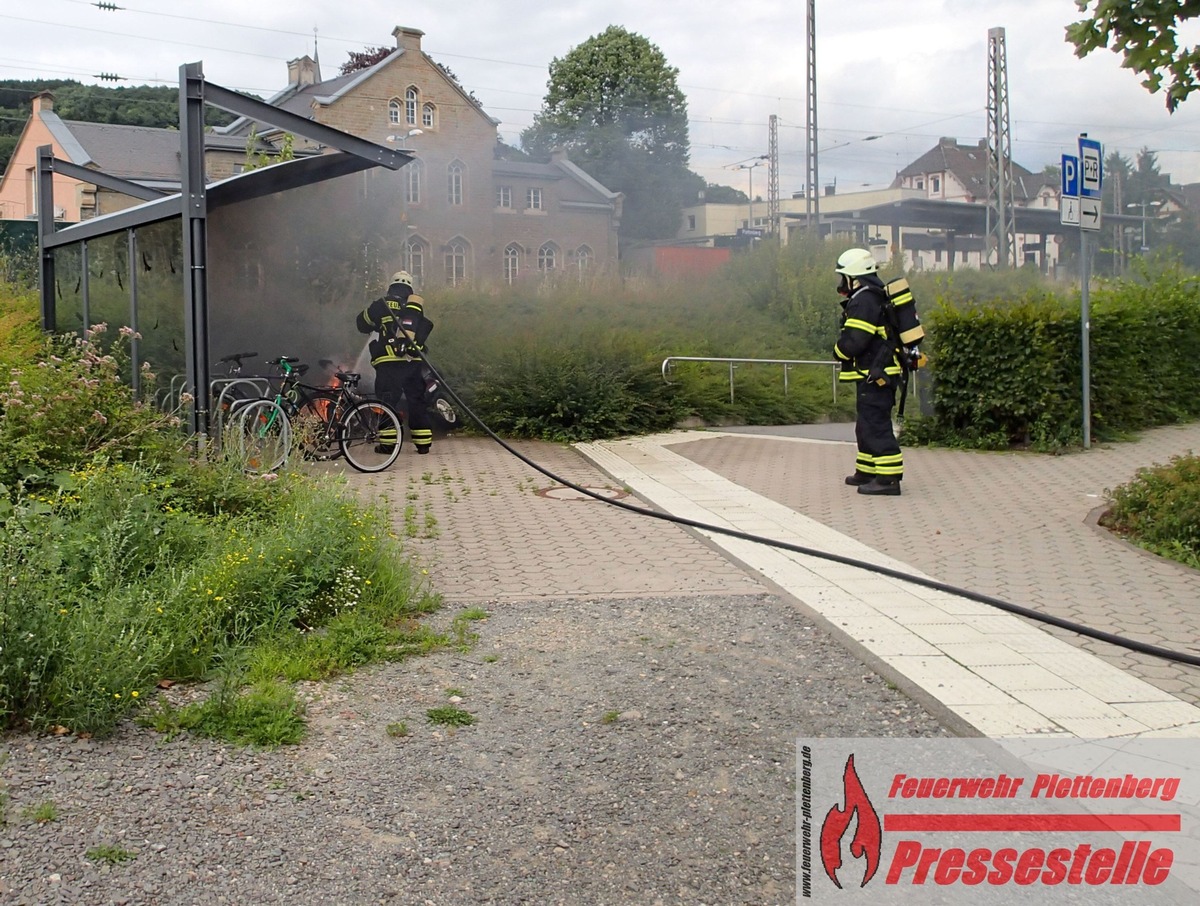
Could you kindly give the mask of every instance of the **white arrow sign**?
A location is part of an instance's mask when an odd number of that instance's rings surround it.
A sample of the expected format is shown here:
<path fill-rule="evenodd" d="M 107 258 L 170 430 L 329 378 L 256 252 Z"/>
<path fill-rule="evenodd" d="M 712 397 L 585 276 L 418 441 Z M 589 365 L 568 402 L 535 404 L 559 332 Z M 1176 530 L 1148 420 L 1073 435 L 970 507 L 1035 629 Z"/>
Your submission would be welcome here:
<path fill-rule="evenodd" d="M 1101 223 L 1100 198 L 1080 198 L 1079 214 L 1080 218 L 1079 223 L 1083 230 L 1096 231 L 1100 229 Z"/>

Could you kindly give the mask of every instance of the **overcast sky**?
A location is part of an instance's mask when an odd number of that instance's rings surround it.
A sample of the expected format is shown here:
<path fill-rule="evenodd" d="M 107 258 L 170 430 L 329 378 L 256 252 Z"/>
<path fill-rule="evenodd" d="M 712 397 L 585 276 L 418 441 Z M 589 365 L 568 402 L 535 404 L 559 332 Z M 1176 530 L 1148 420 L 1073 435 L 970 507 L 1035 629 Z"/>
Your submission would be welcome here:
<path fill-rule="evenodd" d="M 100 72 L 124 77 L 108 85 L 177 84 L 180 64 L 201 61 L 208 81 L 267 97 L 286 85 L 286 61 L 313 51 L 314 28 L 324 77 L 333 77 L 349 51 L 395 43 L 390 33 L 397 24 L 422 29 L 424 50 L 452 70 L 500 124 L 501 137 L 514 145 L 541 105 L 551 61 L 614 23 L 644 36 L 663 51 L 688 99 L 693 168 L 708 180 L 766 194 L 766 169 L 731 169 L 768 152 L 768 116 L 779 116 L 780 191 L 786 198 L 805 181 L 806 3 L 802 0 L 573 0 L 529 5 L 481 0 L 400 3 L 377 0 L 290 0 L 286 3 L 227 0 L 116 0 L 117 11 L 102 10 L 88 0 L 0 0 L 0 79 L 70 78 L 94 85 Z M 888 185 L 898 171 L 947 135 L 971 144 L 986 136 L 988 30 L 1005 28 L 1013 160 L 1035 172 L 1074 151 L 1080 131 L 1131 158 L 1143 147 L 1157 150 L 1160 167 L 1178 183 L 1200 182 L 1200 95 L 1168 115 L 1161 95 L 1150 95 L 1110 50 L 1078 60 L 1064 38 L 1064 26 L 1081 16 L 1072 0 L 816 0 L 819 172 L 822 184 L 836 183 L 838 193 Z"/>

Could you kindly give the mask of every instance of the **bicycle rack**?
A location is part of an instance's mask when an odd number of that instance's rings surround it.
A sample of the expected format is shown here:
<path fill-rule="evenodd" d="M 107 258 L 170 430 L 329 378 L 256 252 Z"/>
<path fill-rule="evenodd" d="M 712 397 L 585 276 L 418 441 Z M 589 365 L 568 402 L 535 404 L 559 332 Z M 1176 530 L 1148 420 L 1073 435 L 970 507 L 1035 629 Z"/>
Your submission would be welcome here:
<path fill-rule="evenodd" d="M 224 413 L 223 404 L 228 393 L 235 387 L 251 390 L 257 398 L 267 398 L 271 390 L 270 379 L 265 377 L 249 376 L 236 376 L 215 379 L 210 382 L 209 398 L 214 400 L 214 418 L 211 423 L 216 442 L 219 446 L 224 429 Z"/>

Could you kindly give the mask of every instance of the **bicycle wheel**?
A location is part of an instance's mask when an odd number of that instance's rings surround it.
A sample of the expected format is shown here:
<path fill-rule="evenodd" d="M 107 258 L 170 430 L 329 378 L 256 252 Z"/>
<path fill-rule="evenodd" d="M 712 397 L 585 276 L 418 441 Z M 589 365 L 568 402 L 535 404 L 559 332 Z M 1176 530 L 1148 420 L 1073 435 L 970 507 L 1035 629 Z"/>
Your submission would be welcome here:
<path fill-rule="evenodd" d="M 339 434 L 339 444 L 342 453 L 353 468 L 363 472 L 379 472 L 389 467 L 399 455 L 403 439 L 402 423 L 395 411 L 387 404 L 377 401 L 362 401 L 355 404 L 344 416 Z"/>
<path fill-rule="evenodd" d="M 325 460 L 333 458 L 340 454 L 334 421 L 339 395 L 333 392 L 320 392 L 311 395 L 301 405 L 292 419 L 293 434 L 297 446 L 306 460 Z"/>
<path fill-rule="evenodd" d="M 290 451 L 292 433 L 289 421 L 282 408 L 275 401 L 263 399 L 251 402 L 242 408 L 238 417 L 238 432 L 239 452 L 244 470 L 255 473 L 275 471 L 285 464 Z"/>
<path fill-rule="evenodd" d="M 458 423 L 458 415 L 453 403 L 448 396 L 440 393 L 427 403 L 427 407 L 436 420 L 440 422 L 444 428 L 451 429 Z"/>

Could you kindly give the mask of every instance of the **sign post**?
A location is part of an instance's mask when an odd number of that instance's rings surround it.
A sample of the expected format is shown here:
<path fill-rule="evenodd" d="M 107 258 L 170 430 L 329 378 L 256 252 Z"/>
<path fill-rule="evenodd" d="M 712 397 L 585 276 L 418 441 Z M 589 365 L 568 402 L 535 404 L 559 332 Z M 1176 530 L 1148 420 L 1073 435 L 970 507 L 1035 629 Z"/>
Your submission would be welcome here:
<path fill-rule="evenodd" d="M 1081 310 L 1083 441 L 1084 448 L 1089 449 L 1091 445 L 1090 364 L 1090 250 L 1089 233 L 1099 231 L 1101 223 L 1100 205 L 1102 196 L 1103 166 L 1102 146 L 1099 141 L 1089 139 L 1086 133 L 1081 133 L 1078 140 L 1079 164 L 1081 275 Z"/>

